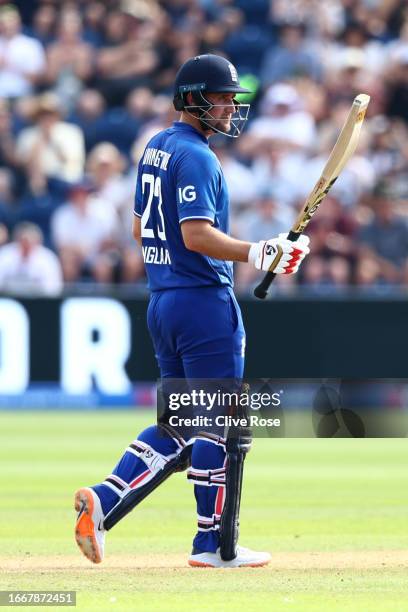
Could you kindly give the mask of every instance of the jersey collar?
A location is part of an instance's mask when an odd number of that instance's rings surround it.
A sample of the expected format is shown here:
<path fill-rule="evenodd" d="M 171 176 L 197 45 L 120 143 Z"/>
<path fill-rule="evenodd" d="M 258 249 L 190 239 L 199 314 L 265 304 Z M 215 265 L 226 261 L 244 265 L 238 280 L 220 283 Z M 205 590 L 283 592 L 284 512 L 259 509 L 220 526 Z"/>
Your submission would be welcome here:
<path fill-rule="evenodd" d="M 192 133 L 196 135 L 204 142 L 208 145 L 208 139 L 199 131 L 195 128 L 189 124 L 184 122 L 178 121 L 177 121 L 173 123 L 173 127 L 177 129 L 178 130 L 184 131 Z"/>

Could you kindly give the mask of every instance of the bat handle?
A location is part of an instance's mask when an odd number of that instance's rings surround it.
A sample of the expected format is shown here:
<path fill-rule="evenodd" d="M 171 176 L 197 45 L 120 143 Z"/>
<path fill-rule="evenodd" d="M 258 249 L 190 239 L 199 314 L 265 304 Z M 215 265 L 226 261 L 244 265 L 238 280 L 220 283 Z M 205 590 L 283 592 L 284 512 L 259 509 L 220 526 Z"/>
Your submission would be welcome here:
<path fill-rule="evenodd" d="M 260 284 L 256 286 L 254 290 L 254 294 L 257 298 L 261 299 L 265 299 L 267 295 L 269 288 L 273 281 L 276 275 L 274 272 L 267 272 L 264 277 Z M 297 241 L 301 234 L 292 230 L 288 233 L 287 239 L 293 242 Z"/>

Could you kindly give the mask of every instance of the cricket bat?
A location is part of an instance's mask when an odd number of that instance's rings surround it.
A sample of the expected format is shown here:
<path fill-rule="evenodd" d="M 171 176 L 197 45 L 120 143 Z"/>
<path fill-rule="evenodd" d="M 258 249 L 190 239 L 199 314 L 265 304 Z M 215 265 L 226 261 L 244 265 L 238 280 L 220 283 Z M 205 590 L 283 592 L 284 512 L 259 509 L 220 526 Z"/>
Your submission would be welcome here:
<path fill-rule="evenodd" d="M 289 240 L 295 242 L 300 236 L 305 229 L 314 214 L 336 180 L 347 162 L 353 154 L 357 145 L 362 124 L 370 98 L 370 96 L 365 94 L 359 94 L 354 100 L 346 120 L 321 175 L 313 189 L 309 195 L 294 224 L 288 235 Z M 262 281 L 254 290 L 254 295 L 261 299 L 265 299 L 269 288 L 275 277 L 275 273 L 271 272 L 267 272 Z"/>

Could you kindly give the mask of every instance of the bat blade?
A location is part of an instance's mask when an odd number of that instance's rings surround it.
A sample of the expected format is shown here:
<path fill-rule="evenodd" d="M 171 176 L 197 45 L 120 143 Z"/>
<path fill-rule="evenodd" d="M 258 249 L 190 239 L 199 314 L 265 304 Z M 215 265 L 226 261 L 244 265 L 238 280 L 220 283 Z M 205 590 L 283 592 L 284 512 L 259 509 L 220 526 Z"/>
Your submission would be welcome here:
<path fill-rule="evenodd" d="M 357 146 L 362 125 L 363 120 L 371 97 L 366 94 L 359 94 L 354 100 L 342 129 L 336 142 L 324 167 L 321 175 L 305 202 L 291 230 L 288 235 L 288 239 L 292 241 L 296 241 L 304 230 L 317 210 L 320 204 L 329 191 L 347 162 L 353 155 Z M 254 290 L 254 295 L 261 299 L 265 298 L 269 288 L 275 277 L 274 272 L 267 272 L 262 281 Z"/>
<path fill-rule="evenodd" d="M 348 115 L 342 129 L 323 170 L 321 175 L 307 199 L 292 229 L 296 233 L 302 233 L 319 206 L 321 202 L 327 194 L 347 162 L 353 155 L 357 146 L 362 125 L 363 120 L 370 100 L 370 96 L 363 94 L 359 94 L 354 100 Z"/>

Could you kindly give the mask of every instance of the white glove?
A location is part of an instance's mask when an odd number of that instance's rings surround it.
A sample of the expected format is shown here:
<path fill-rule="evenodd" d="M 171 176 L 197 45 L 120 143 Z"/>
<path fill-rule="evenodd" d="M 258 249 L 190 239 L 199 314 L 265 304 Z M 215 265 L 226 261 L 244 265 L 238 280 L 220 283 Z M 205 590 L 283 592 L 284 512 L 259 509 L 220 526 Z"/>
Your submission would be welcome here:
<path fill-rule="evenodd" d="M 297 272 L 301 263 L 304 258 L 310 251 L 308 247 L 309 241 L 309 237 L 302 234 L 296 242 L 289 241 L 286 233 L 282 233 L 276 238 L 252 244 L 248 257 L 248 262 L 252 263 L 258 270 L 270 271 L 276 274 L 292 274 Z"/>

